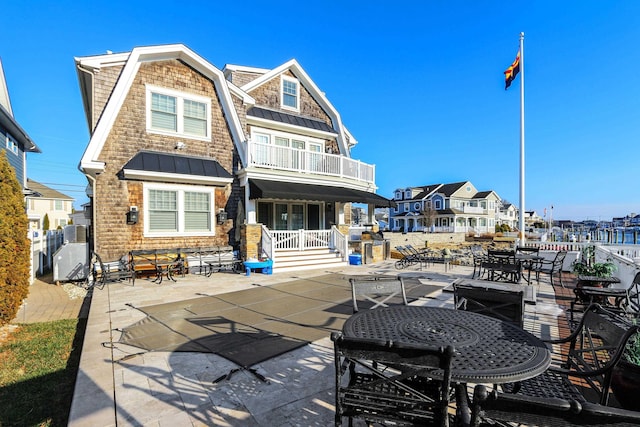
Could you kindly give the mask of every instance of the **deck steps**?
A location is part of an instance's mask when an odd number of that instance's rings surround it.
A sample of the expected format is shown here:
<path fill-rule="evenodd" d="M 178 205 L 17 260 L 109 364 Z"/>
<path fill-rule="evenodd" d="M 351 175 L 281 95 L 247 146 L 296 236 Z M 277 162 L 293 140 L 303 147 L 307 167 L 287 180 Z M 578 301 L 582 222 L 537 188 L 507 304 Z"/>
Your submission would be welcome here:
<path fill-rule="evenodd" d="M 293 250 L 276 250 L 275 257 L 275 261 L 273 267 L 273 272 L 281 272 L 322 268 L 346 266 L 349 262 L 343 261 L 339 253 L 334 250 L 327 248 L 319 248 L 317 249 L 311 249 L 303 251 Z"/>

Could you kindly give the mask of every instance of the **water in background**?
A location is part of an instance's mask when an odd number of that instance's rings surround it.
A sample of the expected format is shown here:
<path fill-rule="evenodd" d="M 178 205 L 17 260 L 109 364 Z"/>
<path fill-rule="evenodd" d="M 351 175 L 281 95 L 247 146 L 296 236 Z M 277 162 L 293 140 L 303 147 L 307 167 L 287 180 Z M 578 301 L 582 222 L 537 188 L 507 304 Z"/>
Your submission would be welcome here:
<path fill-rule="evenodd" d="M 640 228 L 616 228 L 618 229 L 597 230 L 593 231 L 595 240 L 613 244 L 640 244 Z"/>

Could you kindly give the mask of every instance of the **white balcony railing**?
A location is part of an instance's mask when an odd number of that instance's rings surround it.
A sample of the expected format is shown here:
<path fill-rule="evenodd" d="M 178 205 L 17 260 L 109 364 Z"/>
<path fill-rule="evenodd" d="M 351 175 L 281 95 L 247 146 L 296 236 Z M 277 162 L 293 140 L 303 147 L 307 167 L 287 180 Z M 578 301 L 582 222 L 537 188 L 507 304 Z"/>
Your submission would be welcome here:
<path fill-rule="evenodd" d="M 358 161 L 344 156 L 303 150 L 255 142 L 248 142 L 249 166 L 292 171 L 312 174 L 343 177 L 374 184 L 375 178 L 375 166 Z"/>
<path fill-rule="evenodd" d="M 463 212 L 469 214 L 486 214 L 487 210 L 484 208 L 476 206 L 466 206 L 466 204 L 463 208 Z"/>

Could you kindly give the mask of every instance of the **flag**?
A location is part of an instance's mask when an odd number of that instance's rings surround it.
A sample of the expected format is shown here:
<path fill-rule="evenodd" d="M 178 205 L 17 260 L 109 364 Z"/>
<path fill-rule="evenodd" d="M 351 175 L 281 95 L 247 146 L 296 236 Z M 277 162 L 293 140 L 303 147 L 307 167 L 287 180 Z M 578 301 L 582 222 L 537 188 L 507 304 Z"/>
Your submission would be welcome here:
<path fill-rule="evenodd" d="M 512 64 L 508 67 L 506 71 L 504 71 L 505 77 L 505 90 L 507 90 L 519 72 L 520 70 L 520 51 L 518 51 L 516 58 Z"/>

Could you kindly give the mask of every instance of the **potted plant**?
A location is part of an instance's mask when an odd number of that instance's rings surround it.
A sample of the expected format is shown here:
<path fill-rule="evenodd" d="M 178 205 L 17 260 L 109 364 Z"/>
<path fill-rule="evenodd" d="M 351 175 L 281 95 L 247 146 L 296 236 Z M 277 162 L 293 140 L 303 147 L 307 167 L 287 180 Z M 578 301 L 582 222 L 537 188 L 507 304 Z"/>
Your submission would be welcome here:
<path fill-rule="evenodd" d="M 611 387 L 614 395 L 623 408 L 636 411 L 640 411 L 640 400 L 638 396 L 640 392 L 640 333 L 636 333 L 628 341 L 622 356 L 620 360 L 613 369 L 611 380 Z"/>
<path fill-rule="evenodd" d="M 573 268 L 573 273 L 577 275 L 587 276 L 604 277 L 602 278 L 611 277 L 616 270 L 616 265 L 609 261 L 601 263 L 595 262 L 595 246 L 588 246 L 583 249 L 582 261 L 575 261 L 572 266 Z"/>

